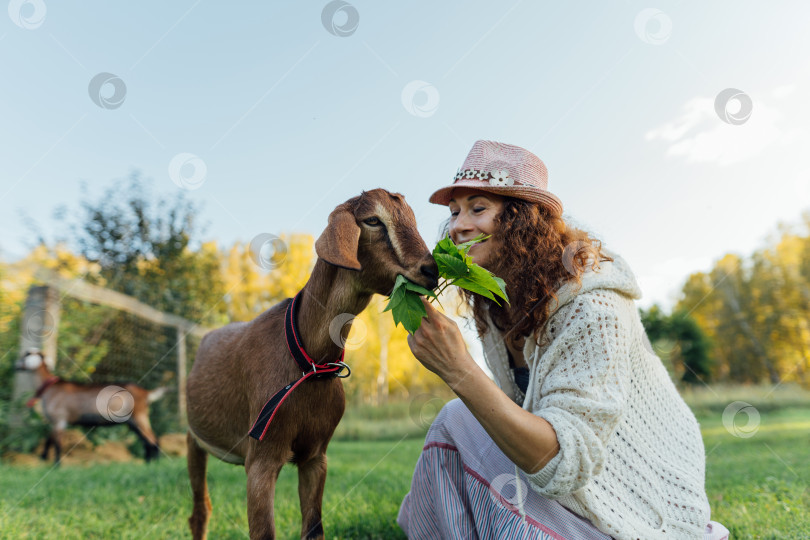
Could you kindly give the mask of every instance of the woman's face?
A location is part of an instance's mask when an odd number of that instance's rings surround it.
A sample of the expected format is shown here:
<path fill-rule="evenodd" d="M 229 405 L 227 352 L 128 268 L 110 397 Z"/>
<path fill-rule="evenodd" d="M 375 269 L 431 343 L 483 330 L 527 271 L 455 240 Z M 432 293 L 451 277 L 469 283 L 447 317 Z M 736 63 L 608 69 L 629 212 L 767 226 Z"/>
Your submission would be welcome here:
<path fill-rule="evenodd" d="M 496 230 L 495 218 L 499 215 L 503 207 L 503 197 L 490 193 L 470 188 L 458 188 L 453 191 L 449 206 L 451 217 L 449 223 L 449 234 L 455 244 L 463 243 L 473 239 L 481 234 L 493 236 L 485 241 L 474 244 L 469 251 L 474 263 L 486 268 L 496 252 L 498 239 L 494 234 Z"/>

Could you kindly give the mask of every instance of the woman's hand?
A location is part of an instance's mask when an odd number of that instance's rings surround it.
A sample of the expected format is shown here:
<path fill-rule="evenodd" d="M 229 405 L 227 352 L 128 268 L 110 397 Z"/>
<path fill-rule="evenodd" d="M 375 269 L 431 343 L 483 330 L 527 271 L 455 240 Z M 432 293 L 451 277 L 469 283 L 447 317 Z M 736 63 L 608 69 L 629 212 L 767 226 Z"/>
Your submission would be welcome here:
<path fill-rule="evenodd" d="M 468 351 L 460 331 L 456 323 L 432 307 L 423 297 L 422 299 L 428 314 L 415 334 L 408 336 L 408 343 L 415 357 L 428 369 L 440 376 L 462 400 L 507 457 L 528 473 L 535 473 L 547 464 L 560 450 L 554 429 L 546 420 L 523 409 L 504 393 L 484 372 L 474 361 Z"/>
<path fill-rule="evenodd" d="M 427 317 L 423 320 L 419 329 L 413 334 L 408 336 L 407 340 L 413 354 L 427 369 L 435 373 L 451 386 L 461 377 L 468 372 L 469 364 L 474 362 L 467 349 L 466 344 L 456 323 L 446 316 L 438 311 L 423 297 L 422 301 L 427 312 Z"/>

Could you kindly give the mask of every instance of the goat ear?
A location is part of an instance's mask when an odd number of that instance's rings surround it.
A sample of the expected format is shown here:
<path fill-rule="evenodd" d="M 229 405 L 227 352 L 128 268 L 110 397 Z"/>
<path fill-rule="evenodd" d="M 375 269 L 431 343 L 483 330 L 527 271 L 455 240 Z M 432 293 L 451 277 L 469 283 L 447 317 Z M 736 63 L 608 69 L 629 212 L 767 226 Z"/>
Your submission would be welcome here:
<path fill-rule="evenodd" d="M 361 265 L 357 258 L 357 254 L 361 230 L 356 222 L 353 214 L 345 205 L 341 205 L 330 214 L 327 227 L 315 243 L 317 256 L 331 264 L 353 270 L 361 270 Z"/>

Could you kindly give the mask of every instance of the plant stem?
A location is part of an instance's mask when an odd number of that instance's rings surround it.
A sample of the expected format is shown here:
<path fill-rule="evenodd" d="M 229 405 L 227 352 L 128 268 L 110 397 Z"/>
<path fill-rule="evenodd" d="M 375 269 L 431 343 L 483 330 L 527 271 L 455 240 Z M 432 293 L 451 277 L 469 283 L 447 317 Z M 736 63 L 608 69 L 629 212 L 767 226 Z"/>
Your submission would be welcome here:
<path fill-rule="evenodd" d="M 445 279 L 441 286 L 440 286 L 436 292 L 436 298 L 431 298 L 430 301 L 431 303 L 434 299 L 438 300 L 438 296 L 446 290 L 449 286 L 453 285 L 455 278 L 451 281 Z"/>

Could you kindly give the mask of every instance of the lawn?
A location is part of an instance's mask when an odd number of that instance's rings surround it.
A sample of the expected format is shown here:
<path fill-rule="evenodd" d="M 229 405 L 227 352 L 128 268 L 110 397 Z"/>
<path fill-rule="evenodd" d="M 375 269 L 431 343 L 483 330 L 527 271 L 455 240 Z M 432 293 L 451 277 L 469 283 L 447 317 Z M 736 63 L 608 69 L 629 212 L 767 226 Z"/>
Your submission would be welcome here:
<path fill-rule="evenodd" d="M 190 496 L 184 458 L 167 458 L 149 466 L 139 463 L 24 469 L 0 465 L 0 538 L 20 538 L 43 539 L 83 538 L 170 539 L 189 537 L 187 519 L 190 512 Z M 409 487 L 411 474 L 422 445 L 420 438 L 397 441 L 354 442 L 333 442 L 329 448 L 329 468 L 323 516 L 327 535 L 332 538 L 405 538 L 395 522 L 399 503 Z M 246 497 L 244 468 L 209 459 L 209 487 L 214 508 L 210 524 L 210 538 L 243 539 L 247 537 Z M 275 505 L 278 538 L 299 538 L 301 524 L 297 491 L 297 470 L 289 465 L 283 469 L 279 480 Z"/>
<path fill-rule="evenodd" d="M 754 538 L 759 539 L 810 539 L 810 423 L 810 408 L 791 408 L 761 414 L 760 424 L 756 433 L 750 438 L 735 437 L 726 430 L 719 416 L 704 418 L 701 423 L 707 455 L 707 469 L 706 488 L 713 511 L 713 519 L 722 523 L 730 530 L 732 539 Z"/>
<path fill-rule="evenodd" d="M 188 538 L 187 518 L 191 509 L 184 459 L 170 458 L 149 466 L 139 463 L 65 467 L 54 469 L 44 465 L 30 469 L 0 465 L 0 538 Z M 756 434 L 747 438 L 732 435 L 722 422 L 723 405 L 740 398 L 724 394 L 713 399 L 686 396 L 701 421 L 707 455 L 707 492 L 712 506 L 713 518 L 730 528 L 732 539 L 810 539 L 810 414 L 810 405 L 801 400 L 782 400 L 775 406 L 749 392 L 748 399 L 761 412 Z M 371 432 L 376 421 L 389 427 L 377 432 L 386 440 L 354 441 L 357 432 L 345 429 L 329 448 L 329 473 L 324 501 L 324 522 L 328 538 L 405 538 L 395 523 L 399 503 L 409 487 L 410 476 L 422 446 L 422 437 L 413 437 L 413 427 L 403 428 L 406 438 L 397 437 L 392 418 L 378 415 L 366 421 L 363 436 Z M 211 538 L 247 538 L 245 504 L 245 478 L 243 469 L 210 459 L 209 480 L 214 509 L 210 525 Z M 279 481 L 276 503 L 277 532 L 280 538 L 298 538 L 300 528 L 296 470 L 286 466 Z M 349 414 L 347 425 L 363 425 L 362 418 Z"/>

